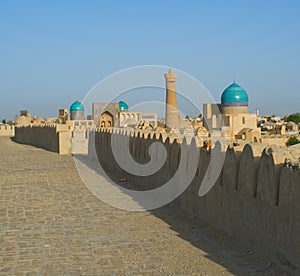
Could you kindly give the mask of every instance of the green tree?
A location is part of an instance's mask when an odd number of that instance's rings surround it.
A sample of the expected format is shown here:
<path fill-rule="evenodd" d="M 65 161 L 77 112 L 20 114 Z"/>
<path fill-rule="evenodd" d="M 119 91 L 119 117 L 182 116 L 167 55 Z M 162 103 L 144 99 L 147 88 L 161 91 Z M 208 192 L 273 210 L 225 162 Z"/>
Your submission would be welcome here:
<path fill-rule="evenodd" d="M 285 121 L 288 122 L 293 122 L 297 124 L 300 123 L 300 113 L 293 113 L 295 114 L 291 114 L 285 117 Z"/>
<path fill-rule="evenodd" d="M 268 131 L 270 130 L 266 127 L 261 127 L 261 131 Z"/>
<path fill-rule="evenodd" d="M 6 120 L 4 118 L 2 121 L 3 124 L 6 124 Z"/>
<path fill-rule="evenodd" d="M 291 137 L 290 137 L 286 143 L 287 146 L 290 146 L 300 143 L 300 141 L 297 137 L 293 136 Z"/>

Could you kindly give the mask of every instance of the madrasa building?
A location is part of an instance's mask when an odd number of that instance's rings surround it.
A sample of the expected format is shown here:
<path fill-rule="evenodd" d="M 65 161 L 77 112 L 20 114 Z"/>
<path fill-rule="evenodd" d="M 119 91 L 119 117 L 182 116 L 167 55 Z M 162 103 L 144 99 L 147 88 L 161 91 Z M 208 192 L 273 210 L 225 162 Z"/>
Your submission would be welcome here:
<path fill-rule="evenodd" d="M 92 115 L 88 115 L 86 120 L 84 114 L 84 106 L 79 101 L 75 101 L 70 108 L 70 118 L 73 123 L 74 127 L 87 127 L 91 128 L 96 127 L 105 127 L 112 128 L 110 127 L 125 128 L 135 128 L 139 126 L 144 128 L 153 129 L 157 127 L 157 113 L 152 113 L 134 112 L 128 111 L 128 105 L 123 101 L 116 103 L 92 103 Z M 68 113 L 67 109 L 60 109 L 59 112 L 59 122 L 64 123 L 68 122 Z"/>
<path fill-rule="evenodd" d="M 203 114 L 206 126 L 210 131 L 212 133 L 216 133 L 221 132 L 221 135 L 229 139 L 240 139 L 251 142 L 261 142 L 261 129 L 257 127 L 257 115 L 249 113 L 248 105 L 249 101 L 248 94 L 241 86 L 234 82 L 224 90 L 221 97 L 221 103 L 207 104 L 203 104 Z"/>

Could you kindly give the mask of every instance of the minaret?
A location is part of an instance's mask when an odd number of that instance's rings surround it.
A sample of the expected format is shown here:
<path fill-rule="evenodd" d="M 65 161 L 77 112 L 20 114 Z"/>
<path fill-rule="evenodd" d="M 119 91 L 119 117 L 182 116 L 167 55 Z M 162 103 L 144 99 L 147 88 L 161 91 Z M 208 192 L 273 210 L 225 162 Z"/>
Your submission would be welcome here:
<path fill-rule="evenodd" d="M 166 127 L 172 128 L 179 129 L 179 123 L 178 110 L 176 94 L 176 79 L 177 75 L 173 73 L 171 67 L 168 74 L 164 74 L 166 81 Z"/>

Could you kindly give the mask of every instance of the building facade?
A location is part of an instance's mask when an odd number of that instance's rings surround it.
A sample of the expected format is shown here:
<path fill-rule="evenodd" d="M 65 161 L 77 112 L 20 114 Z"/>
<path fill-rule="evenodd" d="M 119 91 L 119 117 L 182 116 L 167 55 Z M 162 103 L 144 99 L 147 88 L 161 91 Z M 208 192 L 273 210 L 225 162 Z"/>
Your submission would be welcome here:
<path fill-rule="evenodd" d="M 211 131 L 221 131 L 222 135 L 230 139 L 240 139 L 248 141 L 257 142 L 261 142 L 261 130 L 257 126 L 257 118 L 256 114 L 249 113 L 248 106 L 249 99 L 247 93 L 241 86 L 234 82 L 223 91 L 221 98 L 221 104 L 203 104 L 203 110 L 204 120 L 207 128 Z"/>

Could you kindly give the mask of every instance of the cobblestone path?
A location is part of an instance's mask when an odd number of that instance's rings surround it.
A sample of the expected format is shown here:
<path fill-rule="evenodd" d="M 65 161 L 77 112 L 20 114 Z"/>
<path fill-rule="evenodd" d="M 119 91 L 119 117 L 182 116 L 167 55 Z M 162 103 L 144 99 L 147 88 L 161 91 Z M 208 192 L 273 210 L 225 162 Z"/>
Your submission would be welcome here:
<path fill-rule="evenodd" d="M 33 147 L 14 143 L 9 138 L 0 138 L 0 275 L 170 275 L 271 275 L 283 274 L 272 263 L 240 246 L 223 233 L 213 230 L 207 225 L 197 224 L 172 207 L 165 208 L 154 212 L 130 212 L 122 211 L 106 205 L 93 196 L 81 181 L 71 156 L 62 156 Z"/>

